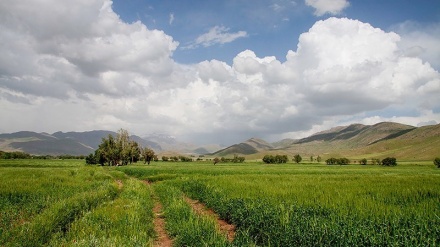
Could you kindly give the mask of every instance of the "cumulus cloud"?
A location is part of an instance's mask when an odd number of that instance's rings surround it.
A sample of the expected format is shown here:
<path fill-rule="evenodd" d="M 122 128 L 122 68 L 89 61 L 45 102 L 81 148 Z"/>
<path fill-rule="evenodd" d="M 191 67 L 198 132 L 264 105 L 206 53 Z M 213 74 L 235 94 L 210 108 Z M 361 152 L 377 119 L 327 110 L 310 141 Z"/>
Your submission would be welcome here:
<path fill-rule="evenodd" d="M 151 30 L 140 22 L 126 24 L 113 12 L 110 1 L 99 0 L 77 1 L 67 8 L 62 2 L 46 0 L 53 7 L 36 11 L 28 4 L 18 1 L 0 2 L 0 53 L 0 115 L 6 116 L 2 122 L 1 131 L 35 130 L 42 131 L 107 129 L 114 130 L 124 128 L 141 135 L 156 132 L 167 133 L 196 142 L 232 144 L 254 136 L 272 139 L 284 137 L 296 137 L 342 123 L 388 120 L 417 124 L 421 122 L 440 121 L 439 109 L 440 75 L 433 67 L 414 52 L 409 54 L 402 45 L 408 36 L 382 30 L 362 22 L 344 18 L 331 18 L 317 22 L 299 37 L 297 47 L 287 52 L 285 62 L 273 56 L 260 57 L 253 50 L 246 50 L 236 55 L 231 65 L 217 59 L 188 65 L 176 63 L 171 57 L 179 44 L 161 30 Z M 216 27 L 201 37 L 196 45 L 209 45 L 225 43 L 247 35 L 246 33 L 230 33 L 226 27 Z M 404 113 L 398 116 L 389 115 L 396 109 Z M 422 49 L 433 49 L 422 44 Z"/>
<path fill-rule="evenodd" d="M 398 44 L 403 53 L 403 55 L 413 57 L 417 57 L 421 58 L 425 61 L 429 62 L 437 71 L 440 70 L 440 46 L 438 45 L 440 42 L 440 23 L 420 23 L 412 21 L 407 21 L 393 26 L 392 29 L 402 37 L 401 41 Z"/>
<path fill-rule="evenodd" d="M 313 7 L 315 10 L 314 14 L 317 16 L 321 16 L 327 14 L 337 15 L 341 13 L 343 10 L 349 6 L 349 4 L 348 0 L 305 0 L 306 5 Z"/>
<path fill-rule="evenodd" d="M 212 46 L 218 44 L 223 44 L 232 42 L 237 39 L 240 38 L 247 37 L 248 35 L 246 31 L 230 32 L 229 31 L 230 29 L 226 27 L 222 26 L 213 26 L 208 32 L 201 35 L 197 37 L 195 41 L 191 44 L 182 48 L 187 49 L 193 49 L 198 47 L 201 46 L 207 47 Z"/>
<path fill-rule="evenodd" d="M 142 92 L 141 88 L 147 86 L 152 77 L 172 74 L 174 64 L 171 57 L 178 44 L 161 30 L 149 30 L 146 26 L 139 22 L 128 24 L 121 21 L 111 8 L 111 1 L 94 0 L 92 1 L 80 1 L 70 7 L 58 1 L 45 1 L 51 8 L 40 8 L 37 12 L 34 5 L 24 2 L 0 2 L 1 37 L 5 45 L 0 46 L 0 52 L 5 55 L 0 59 L 1 73 L 1 85 L 9 90 L 20 91 L 38 96 L 46 96 L 64 98 L 68 97 L 68 91 L 74 91 L 84 93 L 102 93 L 118 96 Z"/>

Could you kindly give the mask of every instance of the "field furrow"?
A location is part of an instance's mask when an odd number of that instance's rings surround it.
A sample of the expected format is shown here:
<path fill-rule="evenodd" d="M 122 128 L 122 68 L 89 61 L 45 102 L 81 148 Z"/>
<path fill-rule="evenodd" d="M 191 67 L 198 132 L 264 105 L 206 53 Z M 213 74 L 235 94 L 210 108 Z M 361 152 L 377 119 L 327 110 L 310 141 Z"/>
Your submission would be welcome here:
<path fill-rule="evenodd" d="M 220 216 L 211 209 L 208 208 L 202 203 L 197 200 L 194 200 L 186 196 L 185 195 L 184 199 L 198 215 L 205 215 L 207 216 L 215 219 L 218 227 L 223 234 L 225 234 L 229 242 L 233 242 L 233 241 L 235 237 L 235 225 L 231 224 L 220 218 Z"/>

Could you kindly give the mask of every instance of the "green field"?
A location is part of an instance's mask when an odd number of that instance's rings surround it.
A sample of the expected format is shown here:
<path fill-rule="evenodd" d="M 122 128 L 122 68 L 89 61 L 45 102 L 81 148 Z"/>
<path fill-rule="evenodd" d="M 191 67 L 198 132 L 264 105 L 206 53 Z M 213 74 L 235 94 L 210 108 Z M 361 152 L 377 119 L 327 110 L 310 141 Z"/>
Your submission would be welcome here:
<path fill-rule="evenodd" d="M 399 162 L 397 167 L 387 167 L 367 165 L 329 166 L 321 164 L 298 164 L 268 165 L 257 162 L 249 162 L 241 164 L 219 164 L 215 166 L 210 163 L 153 162 L 150 166 L 140 164 L 120 167 L 87 166 L 80 160 L 0 160 L 0 246 L 152 246 L 155 240 L 153 205 L 156 200 L 163 205 L 163 217 L 166 223 L 166 229 L 175 246 L 440 246 L 440 170 L 430 162 Z M 236 226 L 235 240 L 230 243 L 211 217 L 196 214 L 184 199 L 185 196 L 201 201 L 209 208 L 213 209 L 220 217 Z M 152 183 L 147 186 L 145 179 Z"/>

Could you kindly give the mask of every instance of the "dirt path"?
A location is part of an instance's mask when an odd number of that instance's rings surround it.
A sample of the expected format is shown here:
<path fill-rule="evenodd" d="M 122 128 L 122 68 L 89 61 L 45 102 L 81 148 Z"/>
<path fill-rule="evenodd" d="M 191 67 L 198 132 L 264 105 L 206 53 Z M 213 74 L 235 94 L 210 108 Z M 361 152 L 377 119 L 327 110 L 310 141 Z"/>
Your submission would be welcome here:
<path fill-rule="evenodd" d="M 163 216 L 162 206 L 157 197 L 154 197 L 154 205 L 153 209 L 154 219 L 153 218 L 154 230 L 157 235 L 157 239 L 154 241 L 153 246 L 156 247 L 170 247 L 173 245 L 173 241 L 168 235 L 165 228 L 165 220 Z M 148 187 L 151 184 L 147 181 L 143 181 Z"/>
<path fill-rule="evenodd" d="M 192 207 L 195 212 L 201 215 L 206 215 L 215 218 L 220 229 L 226 236 L 229 242 L 233 241 L 235 237 L 235 226 L 231 224 L 228 223 L 220 218 L 213 210 L 208 208 L 202 203 L 196 200 L 190 199 L 192 198 L 185 197 L 185 201 Z"/>

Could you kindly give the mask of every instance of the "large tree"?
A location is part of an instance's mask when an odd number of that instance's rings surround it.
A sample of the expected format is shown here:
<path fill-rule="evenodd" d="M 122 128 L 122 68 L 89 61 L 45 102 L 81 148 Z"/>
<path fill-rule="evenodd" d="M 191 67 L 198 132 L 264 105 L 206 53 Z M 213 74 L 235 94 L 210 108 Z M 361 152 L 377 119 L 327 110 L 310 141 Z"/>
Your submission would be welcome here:
<path fill-rule="evenodd" d="M 130 137 L 127 130 L 121 129 L 117 132 L 116 138 L 109 134 L 107 138 L 102 138 L 102 141 L 98 148 L 95 152 L 93 156 L 89 156 L 87 162 L 92 163 L 97 162 L 102 165 L 106 164 L 110 166 L 121 165 L 126 165 L 129 163 L 137 162 L 140 158 L 141 153 L 141 149 L 138 143 L 130 139 Z"/>
<path fill-rule="evenodd" d="M 147 147 L 143 148 L 141 150 L 142 155 L 144 159 L 144 164 L 146 163 L 150 164 L 151 160 L 153 160 L 153 159 L 155 155 L 154 151 L 151 149 Z"/>

